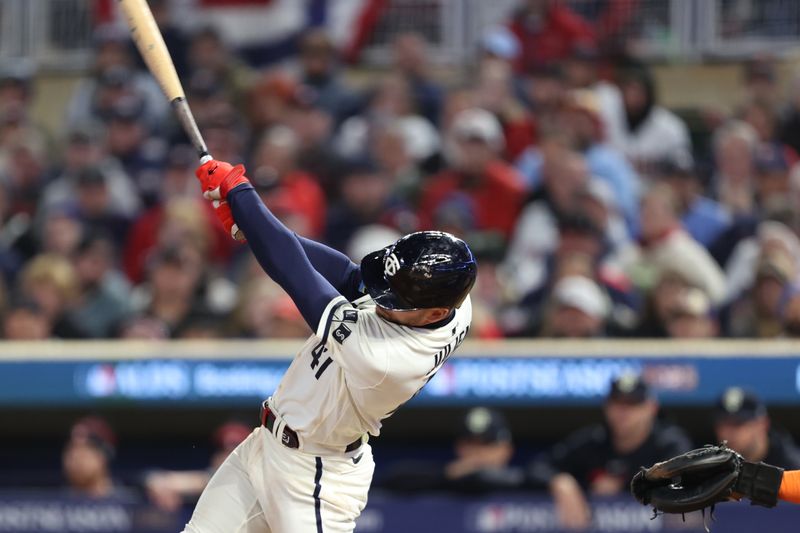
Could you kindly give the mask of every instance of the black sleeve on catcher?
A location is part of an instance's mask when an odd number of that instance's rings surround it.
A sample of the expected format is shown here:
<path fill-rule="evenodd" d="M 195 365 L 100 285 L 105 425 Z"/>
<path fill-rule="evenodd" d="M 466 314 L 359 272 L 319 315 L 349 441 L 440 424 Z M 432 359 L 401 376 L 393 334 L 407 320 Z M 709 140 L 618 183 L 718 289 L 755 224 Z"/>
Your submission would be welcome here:
<path fill-rule="evenodd" d="M 734 487 L 734 491 L 751 500 L 752 504 L 768 507 L 773 507 L 777 505 L 778 499 L 778 495 L 782 480 L 784 469 L 761 462 L 756 463 L 746 462 L 742 462 L 741 471 Z"/>

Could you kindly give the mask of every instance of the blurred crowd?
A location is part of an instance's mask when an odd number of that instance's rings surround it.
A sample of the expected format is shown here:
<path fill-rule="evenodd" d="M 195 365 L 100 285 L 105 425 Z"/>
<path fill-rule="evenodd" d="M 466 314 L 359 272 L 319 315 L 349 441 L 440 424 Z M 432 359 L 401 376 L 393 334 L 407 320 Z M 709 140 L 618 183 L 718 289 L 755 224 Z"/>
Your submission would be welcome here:
<path fill-rule="evenodd" d="M 732 114 L 700 109 L 679 115 L 662 105 L 652 69 L 619 46 L 611 46 L 601 28 L 557 1 L 523 0 L 506 25 L 487 28 L 466 74 L 446 77 L 431 63 L 427 41 L 417 33 L 396 34 L 386 70 L 373 76 L 345 63 L 324 30 L 311 29 L 302 35 L 292 59 L 263 69 L 246 64 L 212 26 L 186 31 L 170 15 L 167 1 L 150 2 L 179 70 L 191 108 L 215 158 L 246 165 L 253 184 L 270 209 L 292 230 L 346 252 L 354 261 L 408 232 L 436 227 L 467 239 L 479 259 L 479 281 L 473 293 L 475 337 L 770 337 L 800 334 L 800 289 L 794 284 L 800 272 L 800 84 L 795 80 L 784 94 L 774 61 L 761 57 L 742 66 L 741 88 L 745 98 Z M 95 30 L 93 66 L 69 98 L 61 132 L 48 132 L 32 118 L 37 75 L 22 62 L 0 68 L 0 303 L 3 336 L 8 339 L 87 338 L 298 337 L 310 333 L 292 302 L 260 270 L 244 247 L 226 235 L 201 197 L 192 173 L 198 162 L 151 75 L 144 68 L 124 28 L 103 25 Z"/>
<path fill-rule="evenodd" d="M 693 443 L 683 428 L 662 415 L 657 397 L 649 386 L 636 374 L 622 374 L 612 381 L 602 407 L 602 421 L 577 430 L 552 446 L 534 453 L 523 443 L 514 441 L 511 426 L 502 412 L 494 408 L 474 407 L 465 413 L 452 439 L 452 450 L 440 460 L 412 458 L 406 455 L 375 474 L 375 490 L 401 496 L 433 493 L 475 497 L 495 494 L 547 492 L 553 500 L 558 521 L 564 529 L 581 531 L 589 528 L 592 523 L 591 501 L 596 498 L 627 497 L 630 480 L 642 465 L 648 465 L 682 453 L 706 443 Z M 238 421 L 228 421 L 215 430 L 213 436 L 214 449 L 207 468 L 199 470 L 175 470 L 149 469 L 123 480 L 115 476 L 116 437 L 108 422 L 95 416 L 76 421 L 63 449 L 62 464 L 66 488 L 74 496 L 92 499 L 129 497 L 145 499 L 156 508 L 169 512 L 191 509 L 220 462 L 252 431 L 251 425 Z M 734 386 L 722 391 L 708 420 L 716 442 L 725 442 L 749 461 L 760 461 L 790 469 L 800 469 L 800 450 L 787 432 L 773 425 L 765 405 L 757 395 L 745 388 Z"/>

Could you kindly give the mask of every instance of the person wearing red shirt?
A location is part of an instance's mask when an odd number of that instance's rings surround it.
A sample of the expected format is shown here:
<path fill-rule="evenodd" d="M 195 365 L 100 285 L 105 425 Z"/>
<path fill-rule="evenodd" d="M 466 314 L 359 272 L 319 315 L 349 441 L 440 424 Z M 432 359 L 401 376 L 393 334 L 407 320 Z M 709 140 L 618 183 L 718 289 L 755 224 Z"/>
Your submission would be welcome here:
<path fill-rule="evenodd" d="M 508 26 L 517 37 L 521 46 L 521 52 L 516 59 L 515 68 L 517 72 L 523 72 L 549 65 L 569 57 L 577 44 L 594 44 L 596 39 L 595 31 L 589 23 L 560 2 L 553 0 L 524 0 Z"/>
<path fill-rule="evenodd" d="M 488 111 L 476 107 L 460 111 L 454 119 L 446 150 L 451 167 L 432 177 L 422 192 L 419 208 L 419 217 L 423 227 L 430 228 L 436 225 L 437 210 L 457 198 L 462 203 L 467 202 L 476 231 L 494 231 L 506 238 L 510 236 L 525 199 L 526 190 L 522 178 L 515 169 L 501 159 L 504 143 L 502 128 L 496 118 Z"/>

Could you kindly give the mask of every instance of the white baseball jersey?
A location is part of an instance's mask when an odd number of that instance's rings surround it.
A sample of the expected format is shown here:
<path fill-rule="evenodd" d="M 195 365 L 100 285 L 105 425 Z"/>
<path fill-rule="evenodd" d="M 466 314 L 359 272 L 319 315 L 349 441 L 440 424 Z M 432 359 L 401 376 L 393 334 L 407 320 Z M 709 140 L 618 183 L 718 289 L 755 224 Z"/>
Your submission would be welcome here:
<path fill-rule="evenodd" d="M 366 433 L 377 437 L 381 427 L 381 421 L 414 396 L 440 368 L 466 337 L 470 326 L 472 310 L 469 296 L 448 322 L 436 328 L 402 326 L 383 319 L 375 311 L 375 303 L 367 296 L 350 303 L 343 296 L 332 300 L 326 308 L 316 332 L 304 345 L 281 381 L 271 400 L 271 406 L 299 436 L 302 442 L 339 451 Z"/>

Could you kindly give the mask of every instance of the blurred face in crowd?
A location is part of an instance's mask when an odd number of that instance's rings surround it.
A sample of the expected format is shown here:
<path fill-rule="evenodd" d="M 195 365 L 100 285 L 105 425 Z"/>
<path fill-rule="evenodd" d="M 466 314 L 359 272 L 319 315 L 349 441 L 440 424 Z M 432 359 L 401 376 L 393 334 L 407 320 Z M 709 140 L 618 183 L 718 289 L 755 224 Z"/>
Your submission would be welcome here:
<path fill-rule="evenodd" d="M 459 135 L 454 137 L 454 157 L 452 163 L 454 169 L 466 175 L 473 176 L 479 176 L 484 173 L 487 165 L 497 159 L 497 155 L 491 146 L 484 140 L 479 138 Z"/>
<path fill-rule="evenodd" d="M 23 188 L 36 186 L 40 183 L 44 169 L 44 164 L 46 160 L 43 154 L 37 152 L 31 147 L 21 143 L 11 148 L 10 153 L 9 176 L 15 187 Z"/>
<path fill-rule="evenodd" d="M 554 204 L 561 210 L 570 210 L 574 204 L 578 191 L 586 186 L 588 178 L 588 170 L 585 159 L 579 154 L 565 150 L 559 147 L 551 149 L 546 148 L 543 150 L 544 156 L 543 171 L 545 186 Z"/>
<path fill-rule="evenodd" d="M 568 85 L 572 88 L 588 88 L 596 81 L 596 68 L 593 62 L 588 60 L 577 58 L 573 58 L 563 62 L 564 76 Z"/>
<path fill-rule="evenodd" d="M 301 43 L 300 60 L 305 76 L 312 82 L 316 79 L 322 79 L 328 76 L 333 69 L 335 58 L 333 46 L 323 30 L 313 30 L 305 35 Z"/>
<path fill-rule="evenodd" d="M 389 75 L 382 79 L 377 91 L 370 104 L 371 111 L 383 117 L 400 117 L 414 113 L 411 90 L 407 80 L 399 75 Z"/>
<path fill-rule="evenodd" d="M 45 221 L 43 235 L 43 247 L 44 251 L 54 253 L 66 257 L 70 257 L 79 244 L 82 234 L 83 229 L 81 223 L 73 217 L 59 213 L 55 213 L 48 216 Z"/>
<path fill-rule="evenodd" d="M 382 173 L 359 172 L 346 177 L 343 181 L 341 187 L 342 198 L 351 209 L 367 218 L 377 216 L 384 207 L 391 193 L 392 187 L 391 180 Z"/>
<path fill-rule="evenodd" d="M 793 337 L 800 337 L 800 294 L 794 294 L 787 303 L 784 312 L 784 330 L 787 335 Z"/>
<path fill-rule="evenodd" d="M 733 185 L 745 185 L 750 183 L 754 172 L 754 164 L 752 148 L 749 141 L 738 135 L 727 135 L 720 139 L 715 148 L 715 163 L 721 175 Z"/>
<path fill-rule="evenodd" d="M 111 154 L 117 156 L 126 156 L 135 152 L 141 145 L 145 138 L 146 134 L 145 129 L 142 123 L 136 120 L 125 120 L 117 119 L 110 122 L 107 129 L 107 137 L 108 149 Z"/>
<path fill-rule="evenodd" d="M 509 99 L 513 99 L 513 76 L 511 68 L 508 63 L 499 60 L 483 61 L 479 76 L 478 85 L 476 90 L 479 105 L 483 108 L 496 113 L 504 111 L 503 107 Z"/>
<path fill-rule="evenodd" d="M 662 276 L 654 288 L 651 295 L 655 314 L 657 319 L 666 323 L 671 312 L 676 308 L 679 303 L 681 296 L 690 286 L 685 280 L 678 275 L 669 273 Z"/>
<path fill-rule="evenodd" d="M 390 173 L 394 174 L 402 171 L 414 165 L 407 147 L 405 138 L 399 128 L 386 127 L 378 130 L 374 135 L 371 146 L 371 154 L 379 167 Z"/>
<path fill-rule="evenodd" d="M 24 107 L 27 103 L 29 95 L 29 91 L 25 84 L 20 81 L 8 80 L 0 83 L 0 112 L 12 106 L 20 106 Z"/>
<path fill-rule="evenodd" d="M 549 318 L 550 332 L 551 336 L 558 338 L 590 338 L 598 336 L 602 331 L 604 323 L 602 318 L 591 315 L 578 308 L 567 305 L 557 304 L 553 309 Z"/>
<path fill-rule="evenodd" d="M 212 31 L 202 31 L 191 40 L 189 51 L 189 61 L 195 69 L 206 69 L 217 72 L 226 70 L 229 65 L 229 59 L 227 51 L 223 43 L 217 34 Z"/>
<path fill-rule="evenodd" d="M 663 236 L 669 231 L 677 226 L 677 218 L 674 207 L 672 203 L 671 192 L 668 188 L 658 187 L 646 194 L 641 203 L 640 221 L 641 233 L 642 238 L 646 241 L 653 241 Z"/>
<path fill-rule="evenodd" d="M 770 423 L 768 416 L 761 416 L 751 420 L 742 422 L 734 419 L 722 419 L 715 424 L 715 433 L 719 442 L 726 441 L 729 447 L 743 455 L 746 459 L 759 461 L 764 457 L 758 457 L 760 451 L 764 449 L 768 441 L 768 434 Z"/>
<path fill-rule="evenodd" d="M 14 309 L 7 314 L 3 324 L 5 340 L 45 340 L 49 338 L 51 334 L 51 324 L 49 320 L 43 313 L 36 310 L 22 307 Z"/>
<path fill-rule="evenodd" d="M 75 261 L 75 268 L 82 286 L 87 287 L 93 287 L 100 283 L 111 267 L 113 258 L 113 248 L 110 242 L 104 239 L 97 239 L 91 243 L 88 247 L 79 254 Z"/>
<path fill-rule="evenodd" d="M 90 218 L 104 215 L 109 211 L 110 203 L 110 197 L 107 184 L 103 181 L 100 182 L 80 184 L 77 188 L 76 193 L 78 206 L 82 214 Z"/>
<path fill-rule="evenodd" d="M 76 172 L 89 167 L 97 165 L 101 160 L 103 156 L 103 151 L 99 143 L 95 143 L 81 140 L 74 140 L 69 143 L 65 152 L 65 165 L 68 171 Z"/>
<path fill-rule="evenodd" d="M 533 73 L 526 83 L 526 93 L 534 109 L 540 111 L 555 110 L 559 105 L 563 98 L 565 90 L 565 84 L 559 75 L 552 73 L 543 73 Z"/>
<path fill-rule="evenodd" d="M 286 124 L 297 134 L 301 147 L 313 147 L 322 144 L 330 137 L 333 127 L 333 120 L 331 116 L 323 110 L 310 107 L 296 107 L 289 110 L 286 117 Z"/>
<path fill-rule="evenodd" d="M 646 89 L 644 84 L 638 80 L 630 79 L 625 82 L 621 86 L 624 106 L 629 114 L 636 114 L 641 112 L 648 104 L 648 98 Z"/>
<path fill-rule="evenodd" d="M 666 323 L 666 327 L 669 337 L 682 339 L 705 338 L 715 337 L 718 331 L 716 322 L 711 316 L 705 315 L 697 316 L 687 313 L 676 313 L 669 317 Z"/>
<path fill-rule="evenodd" d="M 163 321 L 152 317 L 141 316 L 133 319 L 124 325 L 119 338 L 126 339 L 163 340 L 169 338 L 169 329 Z"/>
<path fill-rule="evenodd" d="M 767 106 L 756 103 L 751 103 L 745 110 L 742 118 L 753 127 L 761 141 L 768 141 L 774 138 L 775 134 L 775 126 L 776 118 L 771 110 Z"/>
<path fill-rule="evenodd" d="M 448 131 L 451 127 L 455 118 L 460 112 L 470 108 L 475 107 L 477 102 L 475 92 L 471 89 L 462 88 L 460 89 L 452 89 L 447 93 L 442 110 L 441 123 L 443 131 Z"/>
<path fill-rule="evenodd" d="M 658 409 L 658 404 L 653 400 L 649 399 L 638 403 L 615 400 L 608 400 L 604 407 L 605 418 L 614 439 L 644 439 L 651 431 Z"/>
<path fill-rule="evenodd" d="M 392 56 L 395 67 L 402 72 L 408 75 L 419 75 L 424 71 L 428 61 L 428 53 L 427 44 L 421 35 L 414 33 L 403 33 L 396 36 L 392 44 Z"/>
<path fill-rule="evenodd" d="M 281 127 L 270 132 L 257 148 L 253 168 L 253 175 L 260 173 L 262 178 L 268 181 L 278 181 L 295 168 L 298 147 L 297 140 L 293 132 L 287 128 Z"/>
<path fill-rule="evenodd" d="M 86 489 L 94 485 L 101 479 L 107 477 L 107 459 L 103 452 L 85 438 L 79 437 L 73 437 L 63 451 L 62 461 L 64 473 L 70 486 L 76 489 Z"/>
<path fill-rule="evenodd" d="M 480 468 L 501 468 L 507 466 L 510 462 L 513 455 L 513 446 L 510 441 L 502 440 L 490 442 L 486 442 L 480 439 L 470 438 L 462 438 L 456 441 L 455 448 L 456 455 L 459 460 L 468 461 L 476 466 Z"/>
<path fill-rule="evenodd" d="M 783 289 L 783 281 L 773 276 L 759 276 L 756 281 L 753 291 L 753 300 L 756 308 L 756 312 L 761 316 L 774 317 L 778 315 L 779 304 Z"/>
<path fill-rule="evenodd" d="M 131 65 L 132 61 L 129 49 L 126 42 L 122 41 L 112 41 L 105 42 L 105 43 L 96 48 L 95 63 L 95 67 L 98 72 L 106 71 L 110 68 L 119 66 L 126 67 Z"/>
<path fill-rule="evenodd" d="M 599 118 L 591 112 L 584 109 L 571 107 L 563 112 L 562 117 L 567 128 L 572 135 L 579 150 L 585 151 L 598 141 L 599 134 Z"/>
<path fill-rule="evenodd" d="M 155 297 L 169 301 L 175 299 L 190 300 L 200 280 L 201 272 L 200 266 L 196 260 L 188 258 L 188 253 L 185 259 L 178 262 L 172 261 L 164 261 L 154 269 L 152 276 L 153 293 Z"/>

